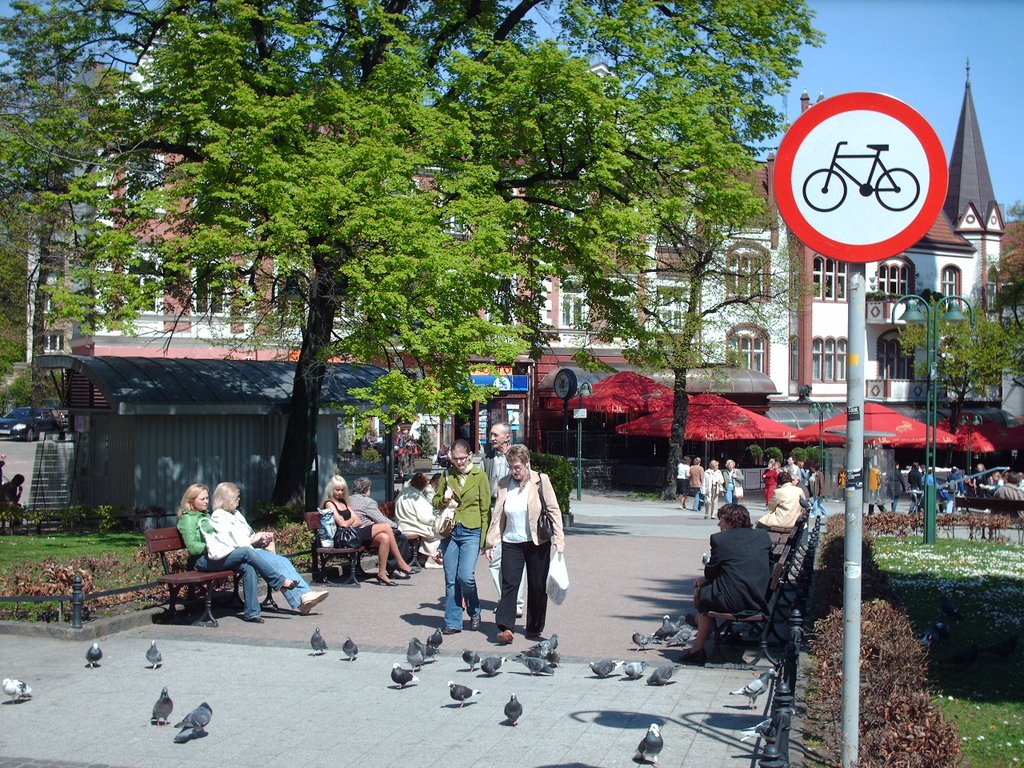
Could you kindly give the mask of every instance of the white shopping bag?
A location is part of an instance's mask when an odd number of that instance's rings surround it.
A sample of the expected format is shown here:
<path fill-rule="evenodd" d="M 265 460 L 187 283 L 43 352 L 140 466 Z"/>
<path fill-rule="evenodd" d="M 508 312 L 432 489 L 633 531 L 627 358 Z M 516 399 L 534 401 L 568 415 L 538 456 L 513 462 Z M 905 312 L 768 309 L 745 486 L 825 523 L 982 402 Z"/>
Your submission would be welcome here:
<path fill-rule="evenodd" d="M 563 553 L 553 553 L 550 562 L 546 590 L 549 598 L 557 605 L 562 604 L 566 597 L 570 586 L 565 560 Z"/>

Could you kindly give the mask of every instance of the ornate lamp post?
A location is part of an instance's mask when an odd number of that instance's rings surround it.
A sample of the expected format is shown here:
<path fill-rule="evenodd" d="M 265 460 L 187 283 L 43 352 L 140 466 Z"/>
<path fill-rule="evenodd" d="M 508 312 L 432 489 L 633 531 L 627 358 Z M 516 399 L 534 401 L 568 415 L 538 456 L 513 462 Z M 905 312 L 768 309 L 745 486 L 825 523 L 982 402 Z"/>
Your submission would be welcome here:
<path fill-rule="evenodd" d="M 939 322 L 960 322 L 967 320 L 973 324 L 973 310 L 969 300 L 959 295 L 942 296 L 932 303 L 917 295 L 907 295 L 895 302 L 892 311 L 892 322 L 896 323 L 896 309 L 903 304 L 907 305 L 900 319 L 907 324 L 925 324 L 925 342 L 927 386 L 926 395 L 926 435 L 925 458 L 926 470 L 930 470 L 932 482 L 924 484 L 924 544 L 934 544 L 936 539 L 937 491 L 937 480 L 935 472 L 937 453 L 936 443 L 938 419 L 937 409 L 938 395 L 937 366 L 939 341 Z M 966 308 L 967 314 L 962 313 L 961 306 Z"/>
<path fill-rule="evenodd" d="M 982 420 L 980 414 L 976 413 L 970 414 L 961 414 L 958 424 L 967 426 L 967 446 L 966 471 L 969 476 L 972 472 L 973 455 L 972 442 L 973 428 L 981 424 Z"/>
<path fill-rule="evenodd" d="M 831 402 L 819 402 L 815 401 L 810 404 L 810 412 L 814 414 L 818 420 L 818 455 L 822 464 L 821 468 L 827 477 L 831 478 L 831 467 L 826 459 L 826 455 L 824 451 L 824 442 L 823 438 L 824 432 L 824 422 L 833 415 L 835 409 Z"/>

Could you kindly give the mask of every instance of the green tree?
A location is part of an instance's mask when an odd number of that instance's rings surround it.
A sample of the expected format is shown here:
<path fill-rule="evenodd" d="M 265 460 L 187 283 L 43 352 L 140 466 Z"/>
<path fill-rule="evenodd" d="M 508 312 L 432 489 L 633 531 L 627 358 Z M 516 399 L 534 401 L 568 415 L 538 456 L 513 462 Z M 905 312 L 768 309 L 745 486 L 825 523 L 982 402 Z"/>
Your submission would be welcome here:
<path fill-rule="evenodd" d="M 79 227 L 68 291 L 58 298 L 86 324 L 130 329 L 137 312 L 166 294 L 169 307 L 187 320 L 219 295 L 254 334 L 284 337 L 298 327 L 295 387 L 274 502 L 300 499 L 312 457 L 308 431 L 318 408 L 324 361 L 332 356 L 379 362 L 391 369 L 367 395 L 388 424 L 411 419 L 415 413 L 461 410 L 480 393 L 465 385 L 472 360 L 510 361 L 522 351 L 539 352 L 549 337 L 541 303 L 548 278 L 579 277 L 598 329 L 632 331 L 636 306 L 632 280 L 648 263 L 648 236 L 671 215 L 728 224 L 741 219 L 751 193 L 730 180 L 748 166 L 755 145 L 778 128 L 779 116 L 769 103 L 795 73 L 799 45 L 815 38 L 805 5 L 781 0 L 709 0 L 685 5 L 630 1 L 490 4 L 412 1 L 340 3 L 233 0 L 201 4 L 129 4 L 115 0 L 56 1 L 45 13 L 19 5 L 7 37 L 9 57 L 57 43 L 86 72 L 100 73 L 82 117 L 104 136 L 98 160 L 89 163 L 70 199 L 93 210 L 92 228 Z"/>

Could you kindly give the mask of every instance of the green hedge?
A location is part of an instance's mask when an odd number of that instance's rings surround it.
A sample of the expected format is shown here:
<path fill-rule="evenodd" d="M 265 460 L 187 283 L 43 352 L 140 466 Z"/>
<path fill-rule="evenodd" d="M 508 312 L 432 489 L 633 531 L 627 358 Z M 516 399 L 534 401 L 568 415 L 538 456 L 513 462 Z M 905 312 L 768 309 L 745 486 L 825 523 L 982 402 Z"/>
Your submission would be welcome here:
<path fill-rule="evenodd" d="M 570 499 L 574 483 L 571 465 L 563 456 L 550 454 L 536 453 L 531 453 L 531 466 L 535 471 L 542 472 L 548 475 L 555 491 L 559 507 L 564 514 L 570 514 Z"/>

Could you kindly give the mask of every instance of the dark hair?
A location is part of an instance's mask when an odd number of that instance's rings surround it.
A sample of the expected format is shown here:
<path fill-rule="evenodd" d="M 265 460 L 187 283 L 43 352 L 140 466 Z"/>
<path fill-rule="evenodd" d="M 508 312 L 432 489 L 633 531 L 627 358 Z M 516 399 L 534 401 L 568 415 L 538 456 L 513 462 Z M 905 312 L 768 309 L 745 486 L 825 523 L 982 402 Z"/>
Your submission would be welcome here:
<path fill-rule="evenodd" d="M 459 438 L 452 444 L 451 448 L 450 453 L 453 453 L 457 450 L 461 450 L 468 454 L 472 453 L 469 442 L 465 439 Z"/>
<path fill-rule="evenodd" d="M 429 480 L 425 473 L 421 472 L 416 472 L 410 480 L 410 486 L 422 492 L 429 484 Z"/>
<path fill-rule="evenodd" d="M 778 484 L 781 484 L 791 482 L 793 479 L 792 475 L 790 474 L 788 470 L 782 469 L 777 474 L 776 480 Z"/>
<path fill-rule="evenodd" d="M 719 508 L 718 513 L 718 518 L 727 522 L 731 528 L 752 528 L 751 518 L 748 510 L 744 505 L 736 504 L 726 504 Z"/>

